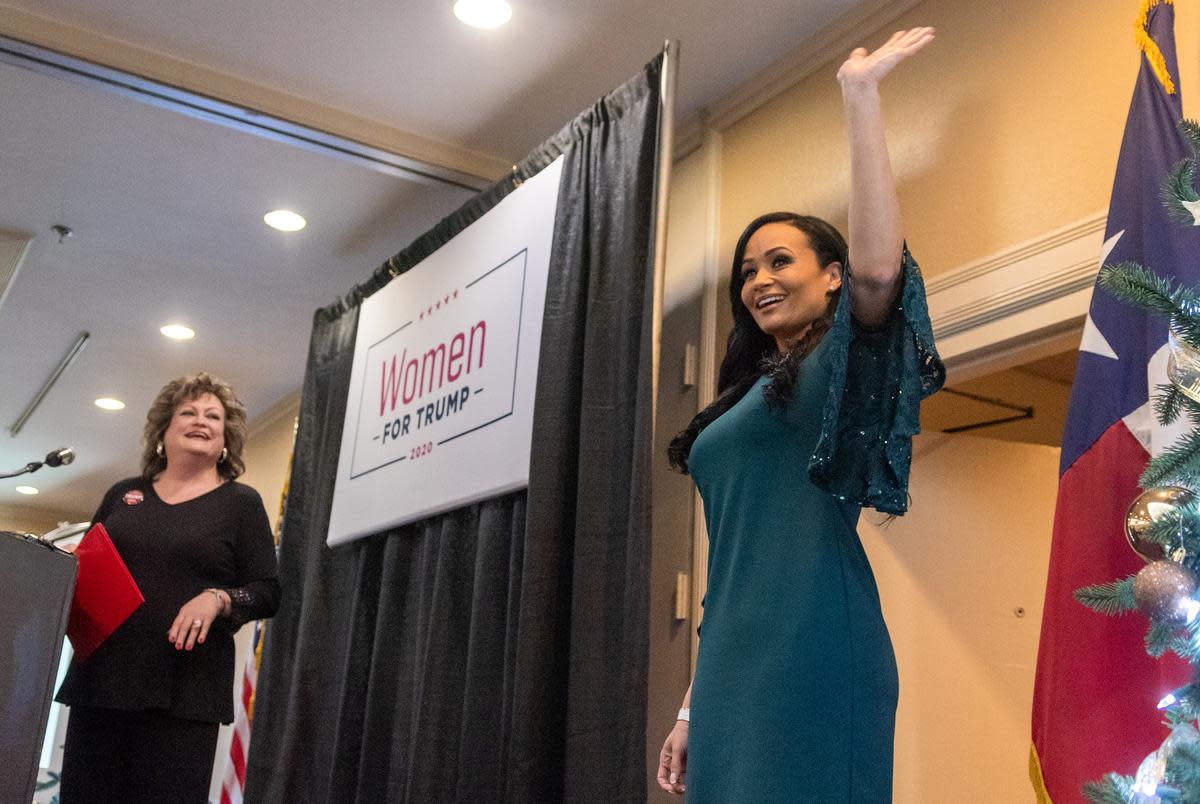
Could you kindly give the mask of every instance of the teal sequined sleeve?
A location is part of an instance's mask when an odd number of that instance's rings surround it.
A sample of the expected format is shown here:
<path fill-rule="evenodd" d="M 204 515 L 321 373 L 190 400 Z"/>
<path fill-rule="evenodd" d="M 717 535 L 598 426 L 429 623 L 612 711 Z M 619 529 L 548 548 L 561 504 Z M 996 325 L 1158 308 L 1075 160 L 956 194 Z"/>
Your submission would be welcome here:
<path fill-rule="evenodd" d="M 907 493 L 911 463 L 911 438 L 919 432 L 919 402 L 942 387 L 946 372 L 935 348 L 920 269 L 905 246 L 902 258 L 903 287 L 896 307 L 885 327 L 876 331 L 863 330 L 852 320 L 849 289 L 852 278 L 848 273 L 831 329 L 825 337 L 833 339 L 823 355 L 829 362 L 831 381 L 822 414 L 822 430 L 807 470 L 814 484 L 839 499 L 890 514 L 903 514 L 907 508 Z"/>

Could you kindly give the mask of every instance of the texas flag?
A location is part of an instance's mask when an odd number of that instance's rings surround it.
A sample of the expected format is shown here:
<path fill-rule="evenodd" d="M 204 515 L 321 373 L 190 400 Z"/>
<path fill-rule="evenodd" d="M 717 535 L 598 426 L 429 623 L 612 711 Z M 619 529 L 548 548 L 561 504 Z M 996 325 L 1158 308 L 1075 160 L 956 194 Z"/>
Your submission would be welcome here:
<path fill-rule="evenodd" d="M 1149 400 L 1155 386 L 1166 383 L 1167 323 L 1095 290 L 1081 343 L 1061 454 L 1060 477 L 1033 701 L 1030 773 L 1040 802 L 1082 802 L 1081 785 L 1113 771 L 1133 775 L 1144 756 L 1156 749 L 1167 734 L 1156 706 L 1162 695 L 1188 681 L 1187 666 L 1170 654 L 1158 662 L 1146 655 L 1143 640 L 1147 622 L 1143 616 L 1107 617 L 1085 608 L 1072 597 L 1079 587 L 1121 579 L 1138 571 L 1144 562 L 1129 548 L 1124 535 L 1124 515 L 1140 491 L 1137 481 L 1151 454 L 1158 454 L 1179 436 L 1158 426 Z M 1135 33 L 1142 57 L 1114 180 L 1101 263 L 1136 262 L 1165 278 L 1200 286 L 1200 228 L 1170 221 L 1160 199 L 1160 187 L 1170 168 L 1191 152 L 1176 127 L 1182 115 L 1173 28 L 1174 10 L 1170 0 L 1144 0 Z"/>

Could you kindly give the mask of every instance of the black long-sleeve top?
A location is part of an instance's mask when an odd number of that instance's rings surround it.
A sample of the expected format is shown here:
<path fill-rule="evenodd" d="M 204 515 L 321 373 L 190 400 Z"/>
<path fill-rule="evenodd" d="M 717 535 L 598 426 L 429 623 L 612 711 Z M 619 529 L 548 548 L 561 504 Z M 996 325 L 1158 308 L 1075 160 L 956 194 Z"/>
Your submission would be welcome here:
<path fill-rule="evenodd" d="M 133 711 L 162 709 L 177 717 L 206 722 L 233 721 L 234 632 L 247 621 L 274 615 L 280 597 L 275 550 L 267 516 L 260 495 L 249 486 L 230 481 L 199 497 L 176 504 L 165 503 L 156 495 L 151 482 L 139 476 L 121 481 L 108 490 L 92 522 L 102 522 L 146 600 L 86 661 L 73 660 L 56 699 L 61 703 Z M 228 590 L 233 604 L 230 617 L 216 617 L 204 644 L 197 644 L 192 651 L 177 650 L 167 636 L 181 605 L 209 587 Z"/>

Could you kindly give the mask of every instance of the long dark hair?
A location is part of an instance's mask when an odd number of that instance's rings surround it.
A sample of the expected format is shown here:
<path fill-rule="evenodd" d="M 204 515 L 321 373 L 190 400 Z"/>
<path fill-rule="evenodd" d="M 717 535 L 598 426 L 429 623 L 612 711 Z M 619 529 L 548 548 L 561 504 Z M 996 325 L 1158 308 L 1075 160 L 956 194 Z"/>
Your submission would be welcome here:
<path fill-rule="evenodd" d="M 764 373 L 770 379 L 763 392 L 768 404 L 779 405 L 791 398 L 800 363 L 814 349 L 831 326 L 840 288 L 829 295 L 829 303 L 823 316 L 813 323 L 804 337 L 785 354 L 778 354 L 775 339 L 760 329 L 741 299 L 743 283 L 742 264 L 749 239 L 762 226 L 773 223 L 787 223 L 805 234 L 822 267 L 838 261 L 845 271 L 847 264 L 847 244 L 839 231 L 823 219 L 786 212 L 776 212 L 760 216 L 749 224 L 738 239 L 733 256 L 729 287 L 733 324 L 728 340 L 726 354 L 719 368 L 717 398 L 695 416 L 686 428 L 675 436 L 668 449 L 670 465 L 680 472 L 687 473 L 690 450 L 700 432 L 739 401 Z"/>

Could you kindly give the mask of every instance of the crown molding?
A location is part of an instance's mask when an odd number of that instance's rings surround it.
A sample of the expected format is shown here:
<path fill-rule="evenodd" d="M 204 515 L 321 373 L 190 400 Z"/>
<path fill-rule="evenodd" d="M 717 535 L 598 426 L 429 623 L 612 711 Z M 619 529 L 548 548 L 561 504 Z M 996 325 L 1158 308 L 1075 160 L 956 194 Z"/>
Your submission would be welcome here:
<path fill-rule="evenodd" d="M 959 285 L 1024 262 L 1040 255 L 1071 244 L 1082 239 L 1090 240 L 1097 236 L 1102 236 L 1106 223 L 1106 213 L 1100 212 L 1080 221 L 1051 231 L 1043 235 L 959 268 L 927 279 L 925 283 L 927 294 L 943 293 Z M 1098 269 L 1094 268 L 1093 277 Z"/>
<path fill-rule="evenodd" d="M 948 366 L 969 364 L 978 360 L 995 358 L 999 350 L 1018 358 L 1023 344 L 1032 345 L 1051 337 L 1057 344 L 1076 331 L 1086 315 L 1099 266 L 1098 256 L 1103 242 L 1106 213 L 1099 213 L 927 280 L 926 293 L 937 346 Z"/>

